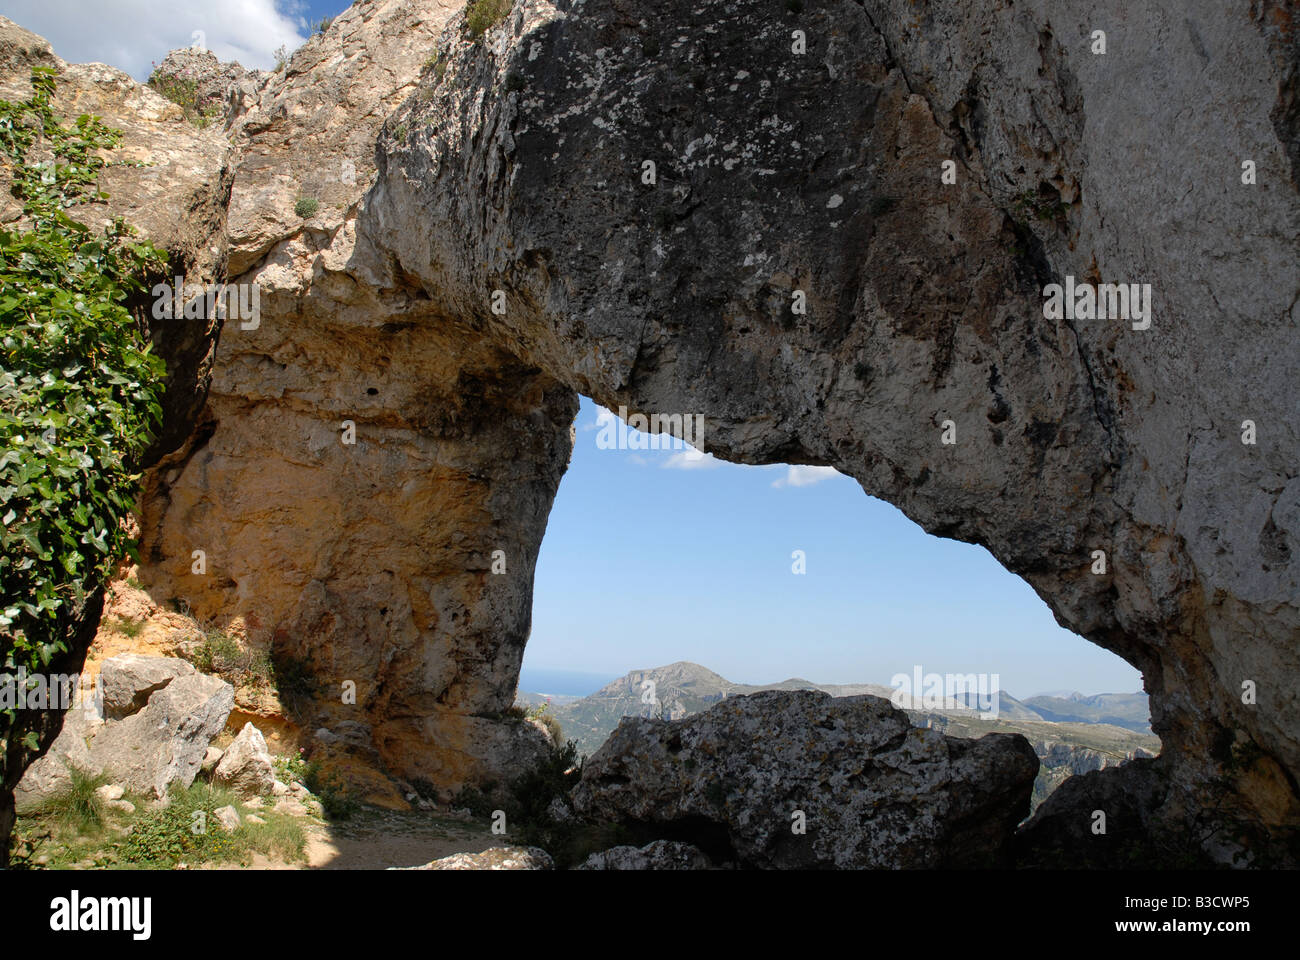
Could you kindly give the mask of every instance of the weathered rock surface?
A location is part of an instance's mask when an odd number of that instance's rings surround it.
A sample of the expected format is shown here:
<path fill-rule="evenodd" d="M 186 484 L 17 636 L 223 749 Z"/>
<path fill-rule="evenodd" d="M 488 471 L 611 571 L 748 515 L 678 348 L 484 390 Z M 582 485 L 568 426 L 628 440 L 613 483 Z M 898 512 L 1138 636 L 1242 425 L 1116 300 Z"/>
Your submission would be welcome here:
<path fill-rule="evenodd" d="M 112 678 L 115 703 L 137 704 L 132 713 L 108 719 L 100 712 L 101 697 L 89 696 L 64 714 L 62 730 L 46 754 L 29 767 L 14 793 L 19 814 L 38 811 L 72 785 L 70 767 L 89 775 L 106 774 L 113 780 L 118 800 L 122 789 L 159 799 L 173 782 L 187 788 L 199 771 L 211 741 L 222 730 L 233 705 L 233 688 L 225 681 L 192 671 L 183 672 L 164 662 L 169 658 L 124 657 L 105 660 L 103 675 Z M 135 695 L 138 690 L 150 691 L 143 704 Z"/>
<path fill-rule="evenodd" d="M 709 858 L 697 848 L 687 843 L 660 840 L 639 848 L 628 845 L 618 846 L 591 855 L 575 869 L 582 870 L 705 870 L 713 868 Z"/>
<path fill-rule="evenodd" d="M 379 128 L 429 69 L 437 35 L 461 8 L 459 2 L 355 4 L 295 53 L 286 71 L 269 78 L 232 119 L 229 132 L 238 154 L 229 215 L 230 280 L 259 285 L 261 314 L 257 328 L 227 324 L 204 419 L 191 443 L 150 475 L 145 495 L 142 579 L 155 596 L 183 596 L 199 619 L 237 620 L 250 642 L 302 663 L 325 690 L 356 684 L 355 704 L 323 696 L 309 722 L 338 732 L 345 723 L 361 734 L 327 750 L 371 752 L 398 775 L 427 782 L 448 796 L 469 783 L 506 782 L 544 754 L 546 741 L 530 726 L 495 719 L 511 705 L 530 620 L 532 573 L 550 505 L 569 456 L 576 397 L 530 365 L 517 364 L 393 270 L 390 256 L 357 245 L 356 218 L 373 177 Z M 189 558 L 194 549 L 206 550 L 207 574 L 195 575 Z M 308 216 L 294 212 L 300 198 L 317 204 Z"/>
<path fill-rule="evenodd" d="M 197 775 L 210 742 L 223 728 L 233 705 L 233 688 L 220 678 L 197 674 L 177 678 L 153 694 L 143 709 L 123 719 L 105 724 L 94 737 L 90 747 L 91 769 L 103 771 L 135 793 L 163 797 L 172 783 L 188 787 Z"/>
<path fill-rule="evenodd" d="M 195 675 L 197 671 L 191 664 L 178 658 L 158 657 L 130 654 L 110 658 L 105 661 L 101 670 L 99 684 L 102 692 L 104 716 L 109 719 L 118 719 L 142 709 L 153 694 L 176 678 Z"/>
<path fill-rule="evenodd" d="M 28 767 L 14 790 L 15 808 L 18 814 L 27 814 L 43 809 L 50 800 L 63 794 L 72 786 L 71 768 L 88 773 L 94 772 L 96 766 L 87 744 L 103 726 L 104 720 L 96 701 L 91 699 L 64 712 L 62 726 L 55 740 L 46 753 Z"/>
<path fill-rule="evenodd" d="M 554 866 L 552 859 L 545 851 L 535 847 L 494 847 L 476 854 L 462 853 L 435 860 L 421 866 L 389 869 L 402 870 L 553 870 Z"/>
<path fill-rule="evenodd" d="M 155 66 L 150 78 L 150 85 L 156 88 L 175 84 L 185 88 L 193 85 L 193 109 L 202 117 L 215 119 L 224 117 L 232 92 L 231 88 L 243 82 L 255 84 L 264 79 L 260 71 L 246 71 L 237 63 L 226 63 L 219 60 L 211 51 L 183 48 L 171 52 Z"/>
<path fill-rule="evenodd" d="M 1296 29 L 1283 7 L 1168 9 L 1160 4 L 1027 3 L 990 8 L 880 0 L 804 8 L 675 2 L 644 19 L 617 0 L 574 4 L 524 1 L 480 44 L 445 35 L 446 74 L 429 77 L 384 130 L 378 179 L 358 225 L 446 310 L 468 318 L 503 348 L 609 407 L 706 415 L 709 452 L 734 461 L 831 464 L 935 534 L 981 543 L 1043 596 L 1063 623 L 1141 668 L 1172 777 L 1162 817 L 1187 824 L 1196 811 L 1216 809 L 1242 849 L 1275 844 L 1300 824 L 1300 695 L 1286 679 L 1300 670 L 1300 451 L 1294 405 L 1300 204 L 1296 168 Z M 1150 328 L 1121 319 L 1048 319 L 1044 287 L 1067 279 L 1152 285 Z M 1109 26 L 1109 53 L 1093 54 L 1091 32 Z M 806 32 L 807 54 L 791 53 L 792 29 Z M 1262 172 L 1254 186 L 1241 183 L 1245 158 Z M 506 293 L 505 314 L 490 311 L 492 290 Z M 807 295 L 807 315 L 790 312 L 796 290 Z M 942 161 L 955 160 L 956 183 L 941 180 Z M 1093 574 L 1093 551 L 1106 552 L 1106 573 Z M 1243 421 L 1265 432 L 1242 444 Z M 656 162 L 655 183 L 642 181 L 645 160 Z M 958 442 L 940 443 L 949 422 Z"/>
<path fill-rule="evenodd" d="M 250 721 L 245 725 L 223 753 L 213 772 L 214 781 L 233 788 L 246 796 L 256 796 L 270 794 L 276 781 L 274 764 L 264 737 Z"/>
<path fill-rule="evenodd" d="M 227 805 L 213 810 L 213 816 L 220 828 L 227 833 L 233 832 L 238 829 L 241 824 L 240 816 L 233 806 Z"/>
<path fill-rule="evenodd" d="M 201 265 L 202 250 L 230 251 L 230 278 L 262 285 L 261 325 L 223 330 L 209 405 L 185 446 L 149 475 L 141 577 L 157 597 L 184 596 L 202 617 L 237 615 L 253 639 L 311 664 L 321 685 L 357 684 L 355 708 L 330 698 L 312 727 L 357 721 L 391 769 L 445 789 L 506 774 L 524 752 L 499 714 L 509 706 L 529 626 L 533 564 L 569 448 L 577 392 L 635 411 L 705 415 L 707 450 L 732 461 L 831 464 L 935 534 L 983 544 L 1050 604 L 1060 622 L 1140 667 L 1151 699 L 1163 789 L 1134 794 L 1156 821 L 1185 826 L 1217 817 L 1216 859 L 1289 851 L 1300 815 L 1300 560 L 1300 446 L 1294 401 L 1300 212 L 1296 30 L 1289 7 L 1028 0 L 1008 6 L 873 0 L 804 6 L 668 2 L 650 16 L 620 0 L 520 0 L 502 24 L 471 42 L 451 1 L 376 0 L 352 7 L 265 83 L 238 83 L 225 131 L 186 129 L 171 106 L 101 67 L 67 68 L 81 103 L 126 129 L 134 158 L 171 157 L 107 185 L 135 220 Z M 1151 325 L 1045 316 L 1044 285 L 1066 281 L 1152 284 Z M 167 439 L 173 447 L 203 395 L 203 359 L 168 364 L 178 384 Z M 49 48 L 0 21 L 4 92 Z M 204 342 L 175 329 L 162 345 L 187 358 Z M 207 550 L 208 574 L 190 574 L 192 550 Z M 227 244 L 221 196 L 233 176 Z M 1107 29 L 1108 53 L 1091 52 L 1097 28 Z M 1242 161 L 1255 163 L 1258 183 L 1242 184 Z M 794 29 L 805 32 L 807 53 L 791 51 Z"/>
<path fill-rule="evenodd" d="M 720 830 L 742 865 L 764 868 L 898 868 L 995 866 L 1003 863 L 1015 826 L 1026 816 L 1038 761 L 1027 741 L 1018 735 L 990 734 L 978 740 L 955 738 L 911 725 L 906 715 L 882 698 L 868 696 L 839 698 L 813 691 L 769 692 L 731 698 L 683 721 L 625 718 L 604 746 L 589 759 L 571 797 L 575 812 L 594 821 L 672 825 L 699 833 L 698 846 L 715 857 Z"/>

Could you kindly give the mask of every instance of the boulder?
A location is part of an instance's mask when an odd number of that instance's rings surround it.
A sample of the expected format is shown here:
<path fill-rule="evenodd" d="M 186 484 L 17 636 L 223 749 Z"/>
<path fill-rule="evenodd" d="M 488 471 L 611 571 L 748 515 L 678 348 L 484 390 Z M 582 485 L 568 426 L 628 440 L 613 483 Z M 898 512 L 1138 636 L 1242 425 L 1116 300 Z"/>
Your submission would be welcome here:
<path fill-rule="evenodd" d="M 205 753 L 201 766 L 201 772 L 206 775 L 211 775 L 222 758 L 224 751 L 214 746 L 209 746 Z"/>
<path fill-rule="evenodd" d="M 104 661 L 100 675 L 100 688 L 102 692 L 104 714 L 107 719 L 119 719 L 142 709 L 154 692 L 162 688 L 178 677 L 196 675 L 196 669 L 187 661 L 175 658 L 125 654 L 112 657 Z"/>
<path fill-rule="evenodd" d="M 216 782 L 226 785 L 246 796 L 256 796 L 270 793 L 276 783 L 274 764 L 263 736 L 252 723 L 248 722 L 224 752 L 213 773 L 213 777 Z"/>
<path fill-rule="evenodd" d="M 676 841 L 658 840 L 639 848 L 629 845 L 618 846 L 591 855 L 575 869 L 582 870 L 704 870 L 712 868 L 712 864 L 704 853 L 691 844 Z"/>
<path fill-rule="evenodd" d="M 107 773 L 133 793 L 161 798 L 173 782 L 187 788 L 197 775 L 210 742 L 223 728 L 234 703 L 234 692 L 230 684 L 216 677 L 197 674 L 178 677 L 153 694 L 143 709 L 123 719 L 105 723 L 92 740 L 89 751 L 91 768 Z"/>
<path fill-rule="evenodd" d="M 124 789 L 121 785 L 113 784 L 99 786 L 94 793 L 104 802 L 116 801 L 121 799 L 124 793 Z"/>
<path fill-rule="evenodd" d="M 233 806 L 227 805 L 213 810 L 213 816 L 222 830 L 228 833 L 233 832 L 238 829 L 241 823 L 240 816 Z"/>
<path fill-rule="evenodd" d="M 493 847 L 479 853 L 461 853 L 435 860 L 421 866 L 388 869 L 400 870 L 551 870 L 555 868 L 552 858 L 540 848 L 516 846 L 512 847 Z"/>
<path fill-rule="evenodd" d="M 625 718 L 606 743 L 588 761 L 571 797 L 576 813 L 589 819 L 640 826 L 664 825 L 718 859 L 758 868 L 900 868 L 997 866 L 1005 863 L 1015 827 L 1027 814 L 1038 761 L 1027 739 L 1017 734 L 989 734 L 975 741 L 912 726 L 905 714 L 883 698 L 868 696 L 838 698 L 816 691 L 769 691 L 730 698 L 704 712 L 679 721 Z"/>
<path fill-rule="evenodd" d="M 81 704 L 65 712 L 60 733 L 47 753 L 28 767 L 14 792 L 16 812 L 22 815 L 34 813 L 46 808 L 51 800 L 65 793 L 72 785 L 71 767 L 89 774 L 98 772 L 87 745 L 105 724 L 96 698 L 89 698 Z"/>

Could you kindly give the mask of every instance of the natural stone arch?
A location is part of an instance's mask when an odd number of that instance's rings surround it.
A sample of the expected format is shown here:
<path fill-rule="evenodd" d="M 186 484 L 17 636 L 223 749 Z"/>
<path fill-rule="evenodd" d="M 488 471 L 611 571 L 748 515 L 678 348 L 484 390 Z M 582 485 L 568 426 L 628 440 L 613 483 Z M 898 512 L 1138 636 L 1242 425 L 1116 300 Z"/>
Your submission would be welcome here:
<path fill-rule="evenodd" d="M 609 406 L 706 414 L 712 452 L 727 459 L 832 464 L 936 533 L 980 542 L 1034 586 L 1065 624 L 1143 669 L 1175 786 L 1163 799 L 1173 817 L 1235 794 L 1228 816 L 1272 830 L 1296 825 L 1297 703 L 1279 679 L 1295 672 L 1294 643 L 1242 644 L 1241 633 L 1293 638 L 1297 626 L 1295 433 L 1282 393 L 1243 395 L 1247 382 L 1286 384 L 1295 376 L 1293 285 L 1264 289 L 1245 282 L 1236 246 L 1248 246 L 1260 264 L 1293 264 L 1299 218 L 1284 98 L 1295 90 L 1287 27 L 1214 13 L 1167 40 L 1162 55 L 1125 61 L 1139 77 L 1185 61 L 1174 96 L 1154 110 L 1090 59 L 1084 7 L 1043 14 L 942 6 L 930 17 L 954 66 L 937 72 L 887 4 L 833 4 L 799 15 L 816 53 L 803 59 L 790 53 L 791 19 L 773 11 L 718 3 L 675 7 L 651 23 L 623 17 L 620 6 L 529 3 L 517 8 L 492 46 L 451 45 L 448 73 L 402 107 L 381 142 L 379 178 L 360 227 L 450 312 L 475 317 L 496 343 Z M 1072 276 L 1083 282 L 1151 282 L 1160 321 L 1150 337 L 1122 322 L 1044 321 L 1043 286 Z M 1279 173 L 1270 190 L 1239 194 L 1235 158 L 1222 174 L 1198 162 L 1190 191 L 1153 174 L 1196 149 L 1233 158 L 1244 141 Z M 1240 443 L 1241 409 L 1260 410 L 1277 434 L 1268 448 Z M 1133 49 L 1164 34 L 1166 13 L 1144 7 L 1129 29 Z M 1194 131 L 1177 126 L 1187 104 L 1217 103 L 1241 88 L 1230 116 L 1202 109 Z M 1167 246 L 1120 231 L 1141 231 L 1154 192 Z M 808 324 L 784 322 L 793 290 L 808 294 Z M 1243 681 L 1269 687 L 1267 710 L 1241 701 Z M 940 421 L 952 419 L 964 440 L 945 451 L 936 441 Z M 1206 37 L 1245 60 L 1201 56 Z M 504 316 L 491 313 L 488 296 L 499 288 L 510 300 Z M 940 161 L 958 159 L 957 184 L 941 183 Z M 1092 550 L 1107 550 L 1109 575 L 1091 573 Z M 657 162 L 656 186 L 640 179 L 643 160 Z M 1204 216 L 1233 225 L 1225 232 L 1200 229 Z M 1223 314 L 1203 320 L 1202 303 L 1215 302 Z M 1038 48 L 1037 70 L 1020 53 Z"/>
<path fill-rule="evenodd" d="M 1293 271 L 1300 213 L 1295 176 L 1295 36 L 1284 17 L 1184 10 L 1175 24 L 1155 5 L 1125 5 L 1124 69 L 1086 50 L 1092 3 L 970 11 L 964 3 L 935 3 L 918 26 L 911 4 L 832 2 L 794 15 L 777 5 L 673 4 L 650 20 L 617 0 L 571 5 L 524 1 L 477 45 L 464 38 L 454 4 L 382 0 L 353 7 L 295 55 L 286 73 L 240 84 L 228 115 L 229 207 L 208 217 L 213 263 L 264 290 L 262 327 L 223 330 L 208 407 L 191 439 L 148 477 L 142 575 L 157 597 L 185 596 L 201 615 L 237 615 L 258 640 L 310 657 L 330 682 L 355 678 L 366 738 L 392 770 L 448 790 L 506 772 L 540 746 L 492 718 L 509 705 L 528 622 L 532 565 L 567 452 L 577 390 L 613 407 L 707 415 L 710 452 L 735 461 L 833 464 L 937 534 L 981 543 L 1035 587 L 1062 623 L 1143 669 L 1165 758 L 1077 789 L 1132 798 L 1137 814 L 1184 822 L 1212 809 L 1262 831 L 1279 853 L 1297 820 L 1300 708 L 1295 696 L 1300 488 L 1290 387 L 1296 380 L 1294 283 L 1262 283 Z M 1116 323 L 1044 320 L 1042 285 L 1066 277 L 1154 285 L 1154 336 Z M 1243 143 L 1266 175 L 1252 192 L 1236 180 Z M 201 541 L 215 559 L 204 582 L 190 580 L 189 553 Z M 512 573 L 493 581 L 489 553 L 504 542 Z M 360 443 L 344 450 L 336 433 L 344 418 L 356 423 Z M 790 323 L 789 294 L 804 290 L 810 312 Z M 1263 428 L 1255 447 L 1238 441 L 1245 417 Z M 1108 550 L 1109 575 L 1091 574 L 1091 550 Z M 1258 683 L 1258 705 L 1241 703 L 1240 680 Z M 944 419 L 958 426 L 957 446 L 938 443 Z M 293 212 L 305 192 L 321 207 L 308 218 Z M 808 53 L 790 53 L 791 30 L 804 30 Z M 645 159 L 658 165 L 654 188 L 640 181 Z M 940 180 L 944 159 L 957 161 L 957 183 Z M 490 310 L 496 289 L 506 293 L 505 315 Z"/>

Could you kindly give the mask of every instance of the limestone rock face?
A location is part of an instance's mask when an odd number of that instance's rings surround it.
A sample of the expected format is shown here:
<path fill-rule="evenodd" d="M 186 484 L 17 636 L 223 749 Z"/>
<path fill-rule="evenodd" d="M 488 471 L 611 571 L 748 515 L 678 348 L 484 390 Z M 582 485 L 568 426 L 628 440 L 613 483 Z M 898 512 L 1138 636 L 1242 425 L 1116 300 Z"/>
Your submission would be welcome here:
<path fill-rule="evenodd" d="M 592 820 L 685 827 L 703 822 L 721 827 L 742 865 L 764 868 L 904 868 L 994 866 L 1002 864 L 1017 823 L 1026 816 L 1038 762 L 1027 740 L 1018 735 L 990 734 L 973 741 L 911 726 L 907 716 L 884 699 L 870 696 L 835 698 L 817 691 L 770 691 L 732 698 L 682 721 L 625 718 L 607 742 L 589 759 L 572 796 L 575 812 Z"/>
<path fill-rule="evenodd" d="M 155 597 L 181 596 L 201 620 L 239 620 L 251 644 L 303 663 L 323 695 L 313 726 L 357 728 L 389 769 L 448 793 L 485 779 L 507 782 L 542 751 L 535 729 L 492 719 L 511 705 L 530 620 L 533 569 L 546 518 L 571 450 L 576 397 L 531 364 L 519 364 L 452 313 L 433 308 L 428 294 L 392 268 L 392 257 L 358 241 L 355 219 L 373 178 L 380 127 L 428 69 L 436 38 L 460 4 L 380 2 L 354 5 L 295 53 L 286 71 L 269 77 L 229 126 L 238 155 L 229 214 L 230 282 L 256 284 L 261 299 L 259 324 L 227 324 L 203 421 L 189 443 L 149 476 L 144 500 L 142 579 Z M 206 551 L 206 573 L 194 574 L 190 557 L 195 548 Z M 356 699 L 343 704 L 339 692 L 350 682 Z"/>
<path fill-rule="evenodd" d="M 378 178 L 358 226 L 444 309 L 469 319 L 498 345 L 611 408 L 706 416 L 708 451 L 732 461 L 831 464 L 935 534 L 980 543 L 1036 589 L 1063 623 L 1141 668 L 1172 777 L 1163 815 L 1182 822 L 1211 807 L 1240 849 L 1275 843 L 1300 823 L 1300 696 L 1288 679 L 1300 671 L 1300 457 L 1293 387 L 1299 374 L 1296 30 L 1281 7 L 1170 10 L 1158 3 L 1031 2 L 985 9 L 950 0 L 918 9 L 904 0 L 824 3 L 795 14 L 779 6 L 672 2 L 645 18 L 618 0 L 575 3 L 525 0 L 479 43 L 444 34 L 442 75 L 427 75 L 381 136 Z M 1149 284 L 1147 320 L 1048 311 L 1048 284 Z M 1109 25 L 1109 52 L 1094 54 L 1092 30 Z M 805 32 L 806 53 L 792 50 L 792 30 Z M 492 291 L 504 291 L 506 311 L 491 311 Z M 1242 183 L 1245 159 L 1258 170 L 1255 184 Z M 1285 797 L 1258 784 L 1291 783 Z"/>
<path fill-rule="evenodd" d="M 245 724 L 234 740 L 224 751 L 214 770 L 214 780 L 231 787 L 246 796 L 256 796 L 270 793 L 275 782 L 275 768 L 264 737 L 250 721 Z"/>

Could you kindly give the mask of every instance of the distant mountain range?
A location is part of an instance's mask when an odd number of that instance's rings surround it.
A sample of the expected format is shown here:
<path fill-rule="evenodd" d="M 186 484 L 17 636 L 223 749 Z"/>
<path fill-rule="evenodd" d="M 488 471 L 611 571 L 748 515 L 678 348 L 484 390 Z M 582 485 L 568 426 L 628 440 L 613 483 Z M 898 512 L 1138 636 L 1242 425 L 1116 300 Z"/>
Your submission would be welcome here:
<path fill-rule="evenodd" d="M 974 694 L 906 710 L 915 725 L 939 728 L 955 736 L 977 737 L 989 732 L 1015 732 L 1023 734 L 1034 746 L 1042 765 L 1034 793 L 1034 807 L 1069 775 L 1159 753 L 1161 743 L 1151 732 L 1146 694 L 1040 695 L 1021 701 L 1000 690 L 996 720 L 974 710 Z M 698 664 L 682 661 L 662 667 L 632 671 L 586 697 L 550 696 L 550 710 L 559 721 L 565 738 L 575 740 L 581 753 L 593 754 L 625 716 L 678 719 L 700 712 L 728 697 L 768 690 L 819 690 L 835 696 L 873 695 L 891 699 L 896 690 L 881 684 L 817 684 L 797 677 L 768 685 L 736 684 Z M 532 706 L 548 700 L 542 693 L 519 692 L 516 702 Z"/>

